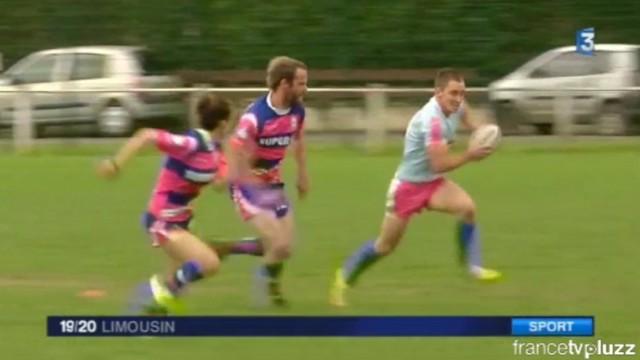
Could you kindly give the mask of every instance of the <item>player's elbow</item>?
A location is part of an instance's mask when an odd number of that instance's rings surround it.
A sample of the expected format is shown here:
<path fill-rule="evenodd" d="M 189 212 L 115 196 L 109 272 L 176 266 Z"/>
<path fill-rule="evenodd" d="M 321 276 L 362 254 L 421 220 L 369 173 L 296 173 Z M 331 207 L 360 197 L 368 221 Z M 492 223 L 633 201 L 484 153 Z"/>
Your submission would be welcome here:
<path fill-rule="evenodd" d="M 439 158 L 433 158 L 431 161 L 431 166 L 435 173 L 442 173 L 447 171 L 448 169 L 444 160 Z"/>
<path fill-rule="evenodd" d="M 248 171 L 246 164 L 243 168 L 243 164 L 240 163 L 239 159 L 234 156 L 230 156 L 228 166 L 225 173 L 223 177 L 224 178 L 223 182 L 227 184 L 231 184 L 237 182 L 241 178 L 241 174 L 247 173 Z"/>
<path fill-rule="evenodd" d="M 438 173 L 444 172 L 448 170 L 447 157 L 447 150 L 446 146 L 440 143 L 432 144 L 427 148 L 425 156 L 429 159 L 430 165 L 432 170 Z"/>
<path fill-rule="evenodd" d="M 244 161 L 248 161 L 250 154 L 245 148 L 238 146 L 234 146 L 229 149 L 228 156 L 230 164 L 231 163 L 232 163 L 236 164 Z"/>
<path fill-rule="evenodd" d="M 133 137 L 145 143 L 151 142 L 155 140 L 156 136 L 156 130 L 149 128 L 139 128 L 135 133 Z"/>

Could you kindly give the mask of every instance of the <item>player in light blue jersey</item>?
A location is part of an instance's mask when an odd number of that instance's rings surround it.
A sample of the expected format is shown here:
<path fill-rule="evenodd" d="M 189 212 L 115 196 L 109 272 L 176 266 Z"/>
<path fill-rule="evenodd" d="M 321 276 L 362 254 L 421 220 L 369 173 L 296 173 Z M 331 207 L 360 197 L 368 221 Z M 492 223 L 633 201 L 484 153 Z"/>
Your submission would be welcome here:
<path fill-rule="evenodd" d="M 444 174 L 470 162 L 481 160 L 492 153 L 493 149 L 488 147 L 468 149 L 461 154 L 453 154 L 449 152 L 449 145 L 453 140 L 460 122 L 470 130 L 477 128 L 477 124 L 471 121 L 464 105 L 465 85 L 463 75 L 452 69 L 441 69 L 435 77 L 435 94 L 413 117 L 407 126 L 402 160 L 388 190 L 386 207 L 386 211 L 379 236 L 375 239 L 367 242 L 348 258 L 342 267 L 337 270 L 330 292 L 330 304 L 337 306 L 346 306 L 345 291 L 354 285 L 361 274 L 373 264 L 393 251 L 398 245 L 404 234 L 411 217 L 425 209 L 451 214 L 459 218 L 458 237 L 462 262 L 466 264 L 469 274 L 476 279 L 486 281 L 496 280 L 502 275 L 498 272 L 481 266 L 479 240 L 476 222 L 476 206 L 469 194 L 454 182 L 446 178 Z"/>

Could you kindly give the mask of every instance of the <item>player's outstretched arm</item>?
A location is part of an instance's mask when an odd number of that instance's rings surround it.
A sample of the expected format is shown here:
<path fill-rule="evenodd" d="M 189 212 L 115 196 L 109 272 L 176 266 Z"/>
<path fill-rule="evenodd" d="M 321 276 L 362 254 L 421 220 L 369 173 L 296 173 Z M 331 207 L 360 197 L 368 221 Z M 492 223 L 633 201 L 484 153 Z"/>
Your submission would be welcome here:
<path fill-rule="evenodd" d="M 114 178 L 132 157 L 140 151 L 145 146 L 154 142 L 157 136 L 157 131 L 153 129 L 148 129 L 139 129 L 119 150 L 114 157 L 102 161 L 98 164 L 97 171 L 98 175 L 105 178 Z"/>
<path fill-rule="evenodd" d="M 486 147 L 471 149 L 467 149 L 463 154 L 451 154 L 449 151 L 449 146 L 442 142 L 431 144 L 427 147 L 427 152 L 431 162 L 434 172 L 441 173 L 449 172 L 471 161 L 478 161 L 489 155 L 493 150 L 491 147 Z"/>

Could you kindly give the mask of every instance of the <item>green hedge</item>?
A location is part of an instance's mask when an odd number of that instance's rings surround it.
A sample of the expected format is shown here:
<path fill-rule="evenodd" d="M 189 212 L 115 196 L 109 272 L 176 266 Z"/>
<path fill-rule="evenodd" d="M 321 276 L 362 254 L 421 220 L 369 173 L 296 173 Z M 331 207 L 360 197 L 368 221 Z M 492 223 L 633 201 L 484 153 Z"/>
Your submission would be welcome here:
<path fill-rule="evenodd" d="M 100 44 L 146 45 L 156 53 L 155 70 L 200 69 L 261 69 L 272 55 L 286 54 L 300 58 L 315 68 L 431 68 L 445 66 L 455 66 L 475 69 L 481 75 L 477 82 L 484 82 L 506 73 L 532 56 L 551 47 L 573 44 L 575 29 L 595 25 L 598 42 L 636 43 L 640 37 L 640 0 L 620 0 L 612 3 L 598 0 L 567 1 L 555 0 L 519 1 L 491 0 L 436 0 L 432 1 L 402 0 L 395 1 L 383 0 L 355 1 L 331 0 L 316 1 L 306 0 L 200 0 L 186 1 L 154 0 L 3 0 L 4 8 L 0 17 L 0 50 L 9 64 L 28 53 L 39 49 L 71 45 Z"/>

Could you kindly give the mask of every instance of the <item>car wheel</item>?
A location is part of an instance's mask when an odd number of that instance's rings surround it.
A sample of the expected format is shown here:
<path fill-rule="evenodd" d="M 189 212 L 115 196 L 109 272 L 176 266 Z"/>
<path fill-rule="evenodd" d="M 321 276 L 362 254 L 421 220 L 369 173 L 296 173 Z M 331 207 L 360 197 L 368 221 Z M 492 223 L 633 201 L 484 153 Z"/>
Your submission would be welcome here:
<path fill-rule="evenodd" d="M 503 134 L 518 134 L 520 130 L 519 127 L 520 123 L 519 118 L 511 102 L 494 102 L 492 106 L 496 122 L 500 128 Z"/>
<path fill-rule="evenodd" d="M 37 124 L 37 123 L 33 125 L 33 137 L 36 138 L 42 138 L 46 136 L 47 132 L 47 126 L 43 124 Z"/>
<path fill-rule="evenodd" d="M 537 134 L 542 135 L 552 135 L 553 133 L 553 124 L 547 123 L 536 123 L 538 124 L 534 124 Z"/>
<path fill-rule="evenodd" d="M 623 107 L 618 104 L 605 104 L 601 112 L 598 116 L 596 126 L 596 130 L 599 135 L 624 135 L 627 130 L 627 122 L 625 113 Z"/>
<path fill-rule="evenodd" d="M 118 136 L 129 135 L 133 129 L 133 118 L 130 112 L 123 106 L 119 103 L 115 102 L 110 102 L 97 113 L 96 120 L 97 133 L 102 136 Z"/>

